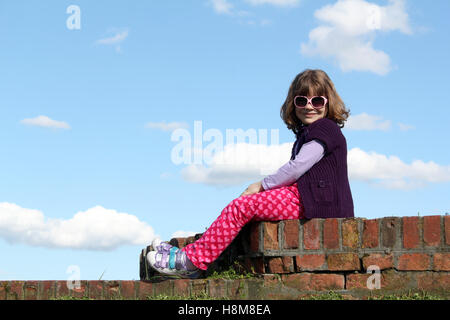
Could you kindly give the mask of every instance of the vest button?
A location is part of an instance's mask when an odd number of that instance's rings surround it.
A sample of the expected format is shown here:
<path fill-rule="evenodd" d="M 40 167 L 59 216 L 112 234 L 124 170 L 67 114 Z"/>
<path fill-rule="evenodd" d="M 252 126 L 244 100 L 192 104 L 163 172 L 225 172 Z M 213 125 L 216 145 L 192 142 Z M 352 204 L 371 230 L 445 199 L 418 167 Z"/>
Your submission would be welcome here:
<path fill-rule="evenodd" d="M 322 180 L 319 181 L 319 186 L 321 187 L 325 187 L 325 182 Z"/>

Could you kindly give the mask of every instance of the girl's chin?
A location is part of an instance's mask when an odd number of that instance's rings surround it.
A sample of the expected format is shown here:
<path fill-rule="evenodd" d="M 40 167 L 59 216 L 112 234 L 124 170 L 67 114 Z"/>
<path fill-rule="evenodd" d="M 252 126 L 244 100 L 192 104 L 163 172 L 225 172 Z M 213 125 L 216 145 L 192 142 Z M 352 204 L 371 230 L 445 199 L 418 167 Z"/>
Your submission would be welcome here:
<path fill-rule="evenodd" d="M 313 118 L 305 118 L 301 121 L 305 124 L 310 124 L 314 122 L 314 121 L 318 119 L 315 117 Z"/>

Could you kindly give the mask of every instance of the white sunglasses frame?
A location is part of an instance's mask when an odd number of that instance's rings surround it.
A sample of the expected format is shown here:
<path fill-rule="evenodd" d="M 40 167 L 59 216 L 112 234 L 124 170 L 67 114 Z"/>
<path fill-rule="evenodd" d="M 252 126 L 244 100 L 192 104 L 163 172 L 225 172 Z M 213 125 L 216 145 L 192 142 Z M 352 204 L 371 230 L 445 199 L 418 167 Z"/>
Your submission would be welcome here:
<path fill-rule="evenodd" d="M 326 97 L 322 96 L 314 96 L 310 98 L 309 100 L 307 96 L 303 96 L 297 95 L 299 96 L 295 96 L 293 100 L 294 105 L 296 108 L 303 109 L 308 105 L 308 103 L 315 109 L 321 109 L 325 107 L 328 101 Z M 317 97 L 320 97 L 324 99 L 324 105 L 320 107 L 317 107 L 313 106 L 312 102 L 312 98 L 313 99 Z M 299 97 L 303 97 L 307 99 L 307 102 L 305 106 L 304 107 L 298 106 L 295 103 L 296 98 L 298 98 Z"/>

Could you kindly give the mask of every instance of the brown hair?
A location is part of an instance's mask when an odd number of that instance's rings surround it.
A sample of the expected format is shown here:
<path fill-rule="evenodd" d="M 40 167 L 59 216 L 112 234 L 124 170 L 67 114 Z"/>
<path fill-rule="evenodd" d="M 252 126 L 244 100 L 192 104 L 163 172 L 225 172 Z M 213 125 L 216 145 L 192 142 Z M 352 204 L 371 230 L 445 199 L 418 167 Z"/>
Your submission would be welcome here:
<path fill-rule="evenodd" d="M 342 128 L 349 115 L 350 110 L 347 110 L 345 105 L 336 90 L 332 81 L 324 71 L 317 69 L 316 70 L 306 69 L 295 77 L 290 86 L 287 97 L 281 108 L 280 115 L 283 120 L 286 124 L 288 128 L 297 134 L 303 125 L 301 121 L 297 117 L 295 113 L 295 107 L 293 101 L 295 96 L 300 95 L 308 96 L 309 95 L 314 95 L 325 96 L 327 99 L 328 109 L 326 117 L 336 122 Z"/>

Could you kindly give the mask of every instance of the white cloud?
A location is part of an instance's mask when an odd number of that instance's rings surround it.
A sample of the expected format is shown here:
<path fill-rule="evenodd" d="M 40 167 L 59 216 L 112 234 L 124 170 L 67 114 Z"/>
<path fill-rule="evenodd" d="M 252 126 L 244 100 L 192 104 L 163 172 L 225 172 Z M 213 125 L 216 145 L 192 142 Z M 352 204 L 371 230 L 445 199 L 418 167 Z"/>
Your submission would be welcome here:
<path fill-rule="evenodd" d="M 225 0 L 210 0 L 209 4 L 211 4 L 215 12 L 219 14 L 232 14 L 233 7 L 234 7 L 229 1 Z"/>
<path fill-rule="evenodd" d="M 279 145 L 272 145 L 240 143 L 224 145 L 223 151 L 215 153 L 207 162 L 209 167 L 199 164 L 192 164 L 182 169 L 181 173 L 183 178 L 188 181 L 196 183 L 201 183 L 209 185 L 222 186 L 238 185 L 251 180 L 262 178 L 266 175 L 273 173 L 282 165 L 289 160 L 292 147 L 292 143 L 286 143 Z"/>
<path fill-rule="evenodd" d="M 409 165 L 396 156 L 388 156 L 372 152 L 366 152 L 358 148 L 353 148 L 348 153 L 348 165 L 349 179 L 363 181 L 378 186 L 389 189 L 401 189 L 406 190 L 423 187 L 431 183 L 450 182 L 450 166 L 445 166 L 439 165 L 432 161 L 426 162 L 419 160 L 415 160 Z"/>
<path fill-rule="evenodd" d="M 66 123 L 66 122 L 53 120 L 46 116 L 40 115 L 40 116 L 33 118 L 24 119 L 20 121 L 22 123 L 28 125 L 44 127 L 51 128 L 66 129 L 70 129 L 70 125 Z"/>
<path fill-rule="evenodd" d="M 364 113 L 354 116 L 350 116 L 347 120 L 345 124 L 344 129 L 357 130 L 380 130 L 385 131 L 391 129 L 391 121 L 387 120 L 383 121 L 382 117 L 366 114 L 368 113 Z"/>
<path fill-rule="evenodd" d="M 168 122 L 170 123 L 162 122 L 149 122 L 144 126 L 147 128 L 158 129 L 164 131 L 172 131 L 179 128 L 188 128 L 188 124 L 184 122 Z"/>
<path fill-rule="evenodd" d="M 163 179 L 167 179 L 173 176 L 174 175 L 170 172 L 163 172 L 160 174 L 160 178 Z"/>
<path fill-rule="evenodd" d="M 226 145 L 223 151 L 215 154 L 208 166 L 204 165 L 193 164 L 183 168 L 181 172 L 183 179 L 192 182 L 221 187 L 239 185 L 246 182 L 254 182 L 274 173 L 289 160 L 292 147 L 292 143 L 286 143 L 278 145 L 259 145 L 243 143 Z M 387 189 L 401 189 L 406 190 L 423 187 L 431 183 L 450 182 L 450 166 L 439 165 L 432 161 L 426 162 L 419 160 L 415 160 L 409 165 L 396 156 L 388 156 L 372 152 L 366 152 L 358 148 L 354 148 L 348 151 L 348 171 L 350 180 L 358 180 Z"/>
<path fill-rule="evenodd" d="M 200 232 L 190 231 L 184 231 L 180 230 L 175 232 L 174 232 L 171 237 L 172 238 L 186 238 L 192 236 L 193 236 L 199 233 Z"/>
<path fill-rule="evenodd" d="M 121 43 L 128 37 L 128 30 L 117 31 L 115 28 L 108 31 L 116 33 L 112 36 L 97 40 L 95 43 L 101 45 L 113 45 L 115 48 L 116 52 L 121 53 L 122 51 L 120 44 Z"/>
<path fill-rule="evenodd" d="M 302 43 L 300 51 L 303 55 L 313 56 L 317 55 L 327 58 L 335 59 L 342 71 L 367 71 L 382 75 L 386 74 L 392 69 L 390 58 L 385 52 L 372 48 L 376 32 L 399 31 L 406 34 L 412 34 L 408 19 L 408 15 L 405 10 L 405 0 L 389 0 L 389 4 L 385 6 L 380 6 L 364 0 L 340 0 L 333 4 L 327 5 L 316 11 L 314 15 L 322 24 L 309 32 L 309 43 Z"/>
<path fill-rule="evenodd" d="M 210 0 L 206 3 L 213 8 L 214 12 L 232 17 L 237 20 L 239 24 L 248 25 L 259 26 L 263 27 L 271 24 L 273 22 L 271 20 L 263 18 L 261 19 L 256 18 L 256 17 L 252 19 L 248 18 L 254 14 L 248 11 L 235 8 L 234 4 L 227 0 Z M 297 0 L 292 0 L 272 1 L 246 1 L 253 5 L 257 5 L 265 3 L 270 3 L 281 6 L 288 4 L 292 2 L 297 2 Z"/>
<path fill-rule="evenodd" d="M 402 123 L 398 123 L 398 125 L 400 129 L 400 130 L 405 131 L 411 130 L 416 128 L 414 126 Z"/>
<path fill-rule="evenodd" d="M 123 41 L 127 38 L 128 34 L 128 30 L 124 30 L 126 31 L 116 32 L 116 34 L 114 36 L 101 39 L 97 40 L 96 42 L 97 44 L 110 45 L 117 44 Z"/>
<path fill-rule="evenodd" d="M 46 218 L 41 211 L 33 209 L 23 208 L 13 203 L 3 202 L 0 205 L 0 237 L 10 243 L 22 243 L 34 246 L 53 248 L 63 248 L 93 250 L 111 250 L 123 245 L 148 245 L 154 239 L 155 235 L 152 227 L 141 221 L 136 216 L 126 213 L 121 213 L 111 209 L 106 209 L 101 206 L 96 206 L 85 211 L 77 212 L 70 220 Z"/>
<path fill-rule="evenodd" d="M 297 6 L 300 2 L 300 0 L 246 0 L 244 1 L 254 6 L 268 4 L 281 7 L 292 7 Z"/>

